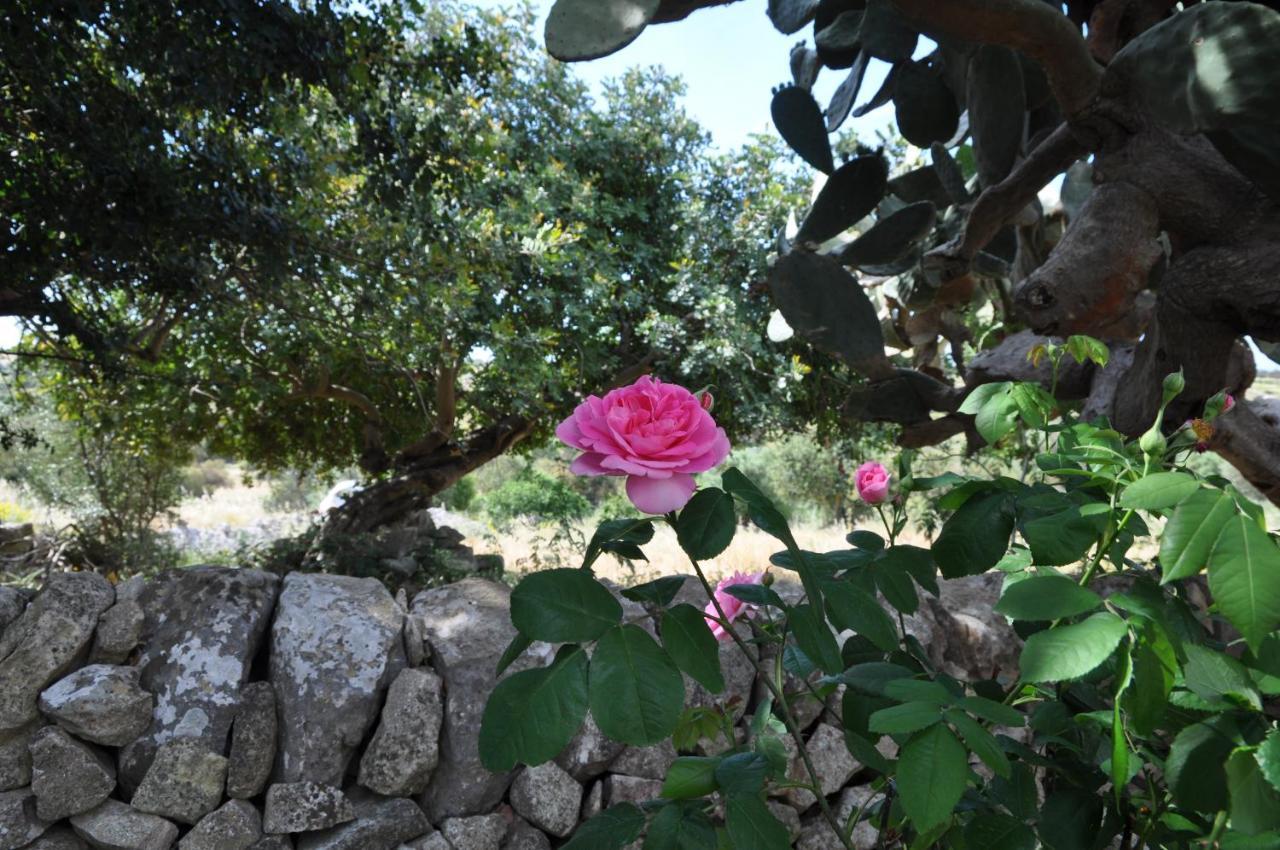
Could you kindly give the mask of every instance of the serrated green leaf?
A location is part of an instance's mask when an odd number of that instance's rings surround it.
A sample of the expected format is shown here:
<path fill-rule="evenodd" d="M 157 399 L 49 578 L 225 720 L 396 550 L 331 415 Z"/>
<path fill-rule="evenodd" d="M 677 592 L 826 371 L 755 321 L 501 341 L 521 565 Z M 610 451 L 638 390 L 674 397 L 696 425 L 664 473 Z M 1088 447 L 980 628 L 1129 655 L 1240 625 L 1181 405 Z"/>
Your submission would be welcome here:
<path fill-rule="evenodd" d="M 993 445 L 1015 428 L 1020 411 L 1012 392 L 1014 385 L 1011 381 L 980 385 L 970 392 L 959 408 L 959 412 L 974 415 L 976 428 L 985 441 Z"/>
<path fill-rule="evenodd" d="M 1224 765 L 1231 753 L 1241 741 L 1239 731 L 1229 716 L 1219 716 L 1203 722 L 1192 724 L 1182 729 L 1173 740 L 1165 767 L 1165 772 L 1170 792 L 1179 806 L 1194 811 L 1210 814 L 1229 807 L 1229 799 Z"/>
<path fill-rule="evenodd" d="M 916 674 L 911 670 L 896 664 L 884 662 L 867 662 L 850 667 L 839 675 L 831 677 L 829 681 L 845 684 L 851 689 L 860 693 L 872 696 L 885 696 L 885 684 L 896 679 L 911 678 Z"/>
<path fill-rule="evenodd" d="M 1016 620 L 1049 621 L 1074 616 L 1097 608 L 1102 602 L 1101 597 L 1064 576 L 1047 575 L 1043 576 L 1033 576 L 1009 586 L 1002 595 L 994 610 L 999 613 Z"/>
<path fill-rule="evenodd" d="M 694 805 L 667 805 L 660 810 L 650 823 L 642 850 L 716 850 L 717 843 L 714 825 L 706 814 Z"/>
<path fill-rule="evenodd" d="M 1251 648 L 1256 650 L 1266 636 L 1280 624 L 1280 548 L 1248 517 L 1238 515 L 1226 522 L 1209 556 L 1208 570 L 1210 587 L 1218 609 L 1241 633 Z"/>
<path fill-rule="evenodd" d="M 753 752 L 734 754 L 721 760 L 715 771 L 715 779 L 723 793 L 730 795 L 742 793 L 753 794 L 762 791 L 769 768 L 769 760 L 763 755 Z"/>
<path fill-rule="evenodd" d="M 1026 723 L 1023 713 L 1012 707 L 980 696 L 969 696 L 961 699 L 957 704 L 962 708 L 978 717 L 1003 726 L 1020 727 Z"/>
<path fill-rule="evenodd" d="M 638 807 L 630 803 L 622 803 L 613 806 L 584 822 L 574 833 L 570 841 L 563 846 L 560 850 L 617 850 L 630 843 L 638 837 L 646 824 L 646 817 Z"/>
<path fill-rule="evenodd" d="M 872 641 L 877 647 L 887 652 L 897 648 L 899 636 L 893 621 L 873 596 L 845 581 L 828 584 L 825 590 L 827 606 L 833 624 L 839 629 L 850 629 Z M 844 668 L 840 666 L 827 672 L 838 673 Z"/>
<path fill-rule="evenodd" d="M 1081 677 L 1095 669 L 1111 655 L 1128 630 L 1126 621 L 1109 612 L 1099 612 L 1077 624 L 1061 626 L 1036 633 L 1027 640 L 1020 658 L 1021 679 L 1028 682 L 1065 681 Z"/>
<path fill-rule="evenodd" d="M 1262 700 L 1247 670 L 1237 659 L 1200 645 L 1189 644 L 1184 647 L 1187 660 L 1184 669 L 1184 678 L 1186 686 L 1206 702 L 1225 708 L 1246 707 L 1256 711 L 1262 710 Z"/>
<path fill-rule="evenodd" d="M 734 794 L 727 800 L 725 817 L 727 833 L 734 850 L 787 850 L 790 846 L 790 835 L 786 827 L 772 814 L 757 794 Z"/>
<path fill-rule="evenodd" d="M 652 745 L 669 736 L 675 729 L 683 709 L 684 687 L 680 672 L 667 653 L 640 627 L 628 624 L 612 628 L 600 638 L 590 664 L 589 700 L 592 714 L 601 731 L 612 739 L 637 746 Z"/>
<path fill-rule="evenodd" d="M 505 649 L 496 666 L 495 676 L 500 677 L 512 663 L 532 645 L 533 641 L 523 634 L 517 633 Z"/>
<path fill-rule="evenodd" d="M 621 591 L 624 598 L 641 603 L 648 603 L 658 606 L 665 606 L 671 603 L 689 576 L 675 576 L 665 576 Z"/>
<path fill-rule="evenodd" d="M 1125 509 L 1164 510 L 1174 507 L 1201 489 L 1199 481 L 1192 476 L 1181 472 L 1164 471 L 1148 475 L 1130 484 L 1122 491 L 1119 501 L 1120 506 Z"/>
<path fill-rule="evenodd" d="M 950 704 L 956 701 L 954 695 L 938 682 L 929 680 L 911 679 L 902 678 L 889 681 L 884 685 L 884 694 L 888 697 L 904 702 L 915 701 L 931 703 L 941 706 Z"/>
<path fill-rule="evenodd" d="M 1193 494 L 1180 504 L 1168 521 L 1161 537 L 1159 556 L 1165 583 L 1195 575 L 1207 564 L 1213 546 L 1227 522 L 1238 513 L 1234 500 L 1226 492 L 1204 489 Z"/>
<path fill-rule="evenodd" d="M 1002 813 L 980 813 L 966 826 L 964 834 L 967 846 L 976 850 L 1036 850 L 1036 836 L 1032 829 L 1020 820 Z"/>
<path fill-rule="evenodd" d="M 1255 756 L 1262 774 L 1276 791 L 1280 793 L 1280 727 L 1272 727 L 1263 742 L 1258 746 Z"/>
<path fill-rule="evenodd" d="M 696 492 L 679 514 L 676 523 L 677 538 L 681 547 L 692 560 L 698 561 L 711 559 L 722 553 L 732 541 L 737 525 L 737 520 L 732 496 L 718 488 L 705 488 Z"/>
<path fill-rule="evenodd" d="M 898 761 L 898 787 L 905 811 L 919 830 L 924 831 L 947 822 L 965 790 L 968 774 L 966 750 L 944 724 L 936 724 L 915 734 L 902 748 Z"/>
<path fill-rule="evenodd" d="M 793 607 L 788 614 L 788 621 L 794 634 L 796 642 L 804 653 L 820 668 L 829 674 L 837 674 L 843 670 L 843 663 L 837 642 L 826 622 L 817 609 L 808 604 Z"/>
<path fill-rule="evenodd" d="M 719 644 L 712 632 L 703 612 L 689 604 L 681 604 L 663 612 L 660 631 L 663 645 L 677 666 L 713 694 L 722 692 L 725 686 L 720 663 Z"/>
<path fill-rule="evenodd" d="M 532 573 L 521 581 L 511 593 L 510 617 L 519 632 L 530 639 L 554 643 L 591 641 L 599 637 L 623 618 L 621 605 L 609 590 L 584 570 L 563 568 Z"/>
<path fill-rule="evenodd" d="M 998 492 L 970 498 L 946 521 L 932 548 L 933 556 L 945 578 L 955 578 L 982 573 L 995 565 L 1006 553 L 1014 526 L 1013 500 L 1008 493 Z"/>
<path fill-rule="evenodd" d="M 668 768 L 661 791 L 661 796 L 668 799 L 679 800 L 708 796 L 718 788 L 715 776 L 716 769 L 721 760 L 717 757 L 682 756 L 676 758 Z"/>
<path fill-rule="evenodd" d="M 872 714 L 869 720 L 869 731 L 885 734 L 894 734 L 914 732 L 939 722 L 942 716 L 942 710 L 938 704 L 930 702 L 909 702 L 879 710 Z"/>
<path fill-rule="evenodd" d="M 537 765 L 552 759 L 567 745 L 584 721 L 588 704 L 588 662 L 586 653 L 581 647 L 571 646 L 562 649 L 553 663 L 547 667 L 515 673 L 499 682 L 490 695 L 482 715 L 478 746 L 482 763 L 487 770 L 501 772 L 509 770 L 518 764 Z"/>
<path fill-rule="evenodd" d="M 1255 747 L 1235 749 L 1226 763 L 1227 782 L 1230 799 L 1230 824 L 1233 829 L 1249 835 L 1255 835 L 1280 827 L 1280 794 L 1264 776 L 1255 755 Z"/>
<path fill-rule="evenodd" d="M 1008 759 L 995 737 L 980 724 L 958 709 L 950 709 L 945 712 L 945 717 L 955 728 L 971 751 L 998 776 L 1009 778 L 1011 769 Z"/>

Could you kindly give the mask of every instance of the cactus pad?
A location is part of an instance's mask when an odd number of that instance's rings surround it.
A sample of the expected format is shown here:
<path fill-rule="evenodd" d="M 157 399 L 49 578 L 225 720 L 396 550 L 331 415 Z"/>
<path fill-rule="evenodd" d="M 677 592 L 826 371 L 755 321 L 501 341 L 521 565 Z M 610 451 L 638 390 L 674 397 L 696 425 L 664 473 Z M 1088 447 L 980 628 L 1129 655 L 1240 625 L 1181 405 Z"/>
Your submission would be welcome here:
<path fill-rule="evenodd" d="M 545 30 L 546 48 L 551 55 L 563 61 L 581 61 L 599 58 L 613 53 L 631 43 L 643 30 L 659 9 L 660 0 L 557 0 L 547 18 Z"/>
<path fill-rule="evenodd" d="M 883 346 L 883 337 L 876 309 L 854 276 L 829 257 L 804 251 L 794 251 L 778 259 L 770 273 L 769 286 L 778 307 L 789 325 L 818 348 L 840 357 L 853 368 L 863 373 L 883 374 L 888 368 Z"/>
<path fill-rule="evenodd" d="M 816 169 L 828 174 L 834 170 L 834 162 L 822 112 L 811 94 L 807 90 L 793 86 L 784 86 L 775 92 L 772 100 L 771 111 L 774 123 L 779 133 L 795 153 Z"/>
<path fill-rule="evenodd" d="M 937 216 L 937 209 L 931 202 L 923 201 L 902 207 L 879 221 L 866 232 L 838 252 L 838 258 L 846 265 L 861 268 L 867 266 L 883 266 L 893 263 L 910 252 L 916 243 L 932 232 Z"/>
<path fill-rule="evenodd" d="M 897 67 L 893 94 L 899 130 L 905 139 L 918 147 L 928 147 L 935 141 L 948 141 L 958 128 L 959 113 L 954 96 L 936 69 L 929 67 L 925 62 L 907 62 Z"/>
<path fill-rule="evenodd" d="M 820 192 L 796 237 L 796 243 L 820 243 L 832 238 L 852 226 L 872 212 L 884 196 L 887 184 L 888 165 L 883 156 L 876 155 L 858 157 L 844 164 L 832 174 Z"/>

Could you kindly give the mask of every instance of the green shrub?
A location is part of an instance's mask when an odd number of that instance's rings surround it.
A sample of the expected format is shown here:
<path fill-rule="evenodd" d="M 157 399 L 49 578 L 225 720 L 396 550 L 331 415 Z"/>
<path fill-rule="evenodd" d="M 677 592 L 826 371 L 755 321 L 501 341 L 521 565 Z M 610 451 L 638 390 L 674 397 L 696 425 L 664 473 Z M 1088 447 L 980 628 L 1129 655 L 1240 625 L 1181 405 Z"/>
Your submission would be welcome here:
<path fill-rule="evenodd" d="M 210 495 L 216 490 L 234 486 L 236 482 L 235 472 L 227 462 L 221 458 L 211 457 L 191 463 L 182 470 L 182 491 L 188 498 L 198 498 Z"/>
<path fill-rule="evenodd" d="M 325 486 L 314 474 L 302 472 L 290 472 L 270 479 L 268 494 L 263 503 L 265 509 L 274 513 L 296 513 L 315 509 L 325 492 Z"/>
<path fill-rule="evenodd" d="M 505 523 L 520 517 L 526 517 L 542 521 L 556 521 L 580 519 L 591 513 L 591 504 L 567 482 L 529 467 L 481 499 L 482 510 L 496 522 Z"/>
<path fill-rule="evenodd" d="M 470 475 L 458 480 L 455 484 L 441 492 L 437 498 L 440 504 L 447 510 L 460 513 L 468 510 L 476 499 L 477 489 L 476 483 Z"/>

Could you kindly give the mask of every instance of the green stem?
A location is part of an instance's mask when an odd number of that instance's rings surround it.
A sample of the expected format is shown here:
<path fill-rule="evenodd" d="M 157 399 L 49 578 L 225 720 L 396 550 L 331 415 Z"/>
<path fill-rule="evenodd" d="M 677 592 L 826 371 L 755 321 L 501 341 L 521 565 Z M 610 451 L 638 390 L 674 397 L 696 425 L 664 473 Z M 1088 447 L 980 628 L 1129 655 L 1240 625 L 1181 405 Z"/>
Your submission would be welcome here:
<path fill-rule="evenodd" d="M 855 850 L 851 841 L 844 836 L 839 821 L 826 798 L 821 792 L 821 783 L 800 730 L 786 701 L 784 693 L 772 676 L 765 673 L 757 659 L 753 657 L 746 643 L 733 627 L 726 631 L 753 668 L 758 679 L 764 682 L 771 693 L 785 725 L 796 744 L 798 753 L 815 790 L 814 794 L 819 804 L 823 816 L 846 850 Z M 715 594 L 714 590 L 697 561 L 691 558 L 690 561 L 699 580 L 720 617 L 728 623 L 728 618 Z"/>

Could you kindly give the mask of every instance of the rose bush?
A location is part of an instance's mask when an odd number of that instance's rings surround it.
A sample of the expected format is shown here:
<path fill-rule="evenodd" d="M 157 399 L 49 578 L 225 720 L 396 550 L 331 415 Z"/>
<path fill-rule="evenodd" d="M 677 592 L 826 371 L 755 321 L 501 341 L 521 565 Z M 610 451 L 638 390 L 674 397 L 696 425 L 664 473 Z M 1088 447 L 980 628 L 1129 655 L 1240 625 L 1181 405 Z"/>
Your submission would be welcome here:
<path fill-rule="evenodd" d="M 978 387 L 961 406 L 992 445 L 1020 427 L 1037 432 L 1036 473 L 1029 479 L 913 476 L 909 451 L 897 458 L 892 500 L 887 468 L 864 463 L 855 482 L 863 498 L 877 505 L 885 532 L 851 531 L 848 549 L 818 553 L 800 549 L 779 509 L 737 469 L 723 471 L 721 488 L 638 488 L 662 513 L 602 523 L 587 546 L 581 568 L 534 572 L 512 591 L 512 619 L 519 633 L 500 662 L 503 670 L 537 640 L 561 645 L 551 665 L 506 676 L 494 689 L 483 716 L 479 747 L 484 765 L 498 771 L 549 760 L 568 744 L 589 713 L 606 736 L 640 747 L 671 738 L 680 750 L 657 800 L 614 805 L 582 825 L 563 850 L 618 850 L 644 834 L 644 850 L 782 850 L 789 834 L 764 804 L 770 790 L 794 785 L 781 737 L 791 736 L 822 815 L 846 850 L 859 823 L 870 824 L 883 847 L 1033 850 L 1280 847 L 1280 547 L 1266 529 L 1263 511 L 1223 478 L 1199 478 L 1184 467 L 1199 437 L 1189 428 L 1165 437 L 1158 419 L 1141 439 L 1131 442 L 1102 422 L 1083 422 L 1036 384 L 1002 383 Z M 561 436 L 587 453 L 574 466 L 591 474 L 625 474 L 659 482 L 707 468 L 728 449 L 691 394 L 653 380 L 585 402 Z M 990 571 L 1003 574 L 1003 591 L 996 608 L 1025 640 L 1017 673 L 986 681 L 960 682 L 938 671 L 903 619 L 946 580 Z M 830 699 L 839 687 L 846 747 L 875 778 L 873 799 L 842 821 L 822 794 L 795 716 L 799 700 Z M 591 572 L 603 552 L 639 560 L 658 522 L 671 525 L 708 600 L 706 609 L 672 602 L 686 578 L 671 575 L 622 592 L 655 617 L 657 637 L 624 617 L 618 600 Z M 729 729 L 718 752 L 697 720 L 729 705 L 685 711 L 684 673 L 715 694 L 724 693 L 717 638 L 735 642 L 767 690 L 755 699 L 745 739 Z M 755 574 L 710 585 L 700 565 L 729 546 L 740 510 L 782 545 L 771 564 L 796 575 L 804 596 L 790 604 Z M 932 492 L 948 519 L 928 549 L 898 543 L 910 492 Z M 1204 572 L 1214 602 L 1206 609 L 1190 589 Z M 813 692 L 785 693 L 784 673 L 811 682 Z M 1203 411 L 1205 425 L 1230 409 L 1224 394 Z M 1177 374 L 1164 385 L 1164 405 L 1183 389 Z M 1089 345 L 1090 357 L 1106 357 L 1101 344 Z M 1155 557 L 1136 554 L 1143 539 Z M 661 466 L 677 454 L 686 464 Z"/>

